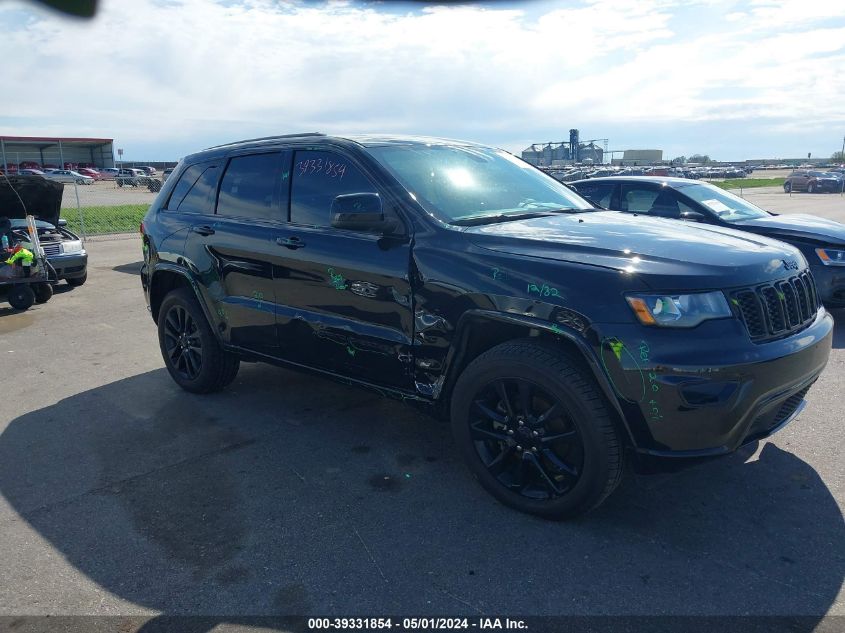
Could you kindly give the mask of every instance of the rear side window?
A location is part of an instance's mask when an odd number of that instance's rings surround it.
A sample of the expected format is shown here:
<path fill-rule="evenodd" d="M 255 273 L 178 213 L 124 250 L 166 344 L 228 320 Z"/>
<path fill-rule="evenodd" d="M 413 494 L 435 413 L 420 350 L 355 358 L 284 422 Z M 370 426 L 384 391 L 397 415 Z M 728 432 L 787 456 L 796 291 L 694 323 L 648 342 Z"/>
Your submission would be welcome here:
<path fill-rule="evenodd" d="M 334 152 L 320 151 L 296 151 L 292 171 L 291 218 L 292 223 L 317 226 L 331 226 L 330 211 L 332 202 L 337 195 L 356 193 L 377 193 L 376 189 L 365 176 L 345 157 Z"/>
<path fill-rule="evenodd" d="M 622 185 L 621 200 L 620 210 L 629 212 L 642 213 L 648 213 L 656 199 L 659 192 L 649 188 L 645 188 L 635 185 Z"/>
<path fill-rule="evenodd" d="M 233 157 L 229 162 L 221 182 L 217 208 L 217 214 L 225 216 L 269 220 L 283 220 L 277 199 L 281 177 L 281 155 L 277 153 L 263 153 Z"/>
<path fill-rule="evenodd" d="M 206 167 L 179 203 L 176 209 L 178 212 L 186 213 L 213 214 L 218 173 L 218 169 L 216 165 L 211 165 Z"/>
<path fill-rule="evenodd" d="M 185 170 L 180 177 L 171 194 L 166 206 L 166 210 L 174 211 L 178 208 L 179 204 L 184 198 L 187 193 L 194 185 L 204 169 L 204 165 L 192 165 Z M 120 174 L 124 174 L 121 170 Z"/>

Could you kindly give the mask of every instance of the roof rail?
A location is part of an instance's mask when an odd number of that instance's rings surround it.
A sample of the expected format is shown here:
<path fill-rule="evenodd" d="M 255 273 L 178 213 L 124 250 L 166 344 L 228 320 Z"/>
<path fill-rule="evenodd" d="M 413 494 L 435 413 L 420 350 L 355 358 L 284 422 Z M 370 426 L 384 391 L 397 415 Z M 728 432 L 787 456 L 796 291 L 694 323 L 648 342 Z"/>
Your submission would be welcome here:
<path fill-rule="evenodd" d="M 313 137 L 317 136 L 321 137 L 326 136 L 324 133 L 316 132 L 309 132 L 305 133 L 299 133 L 262 137 L 241 140 L 210 147 L 205 149 L 218 149 L 250 142 L 265 141 L 270 141 L 278 139 L 308 137 Z"/>

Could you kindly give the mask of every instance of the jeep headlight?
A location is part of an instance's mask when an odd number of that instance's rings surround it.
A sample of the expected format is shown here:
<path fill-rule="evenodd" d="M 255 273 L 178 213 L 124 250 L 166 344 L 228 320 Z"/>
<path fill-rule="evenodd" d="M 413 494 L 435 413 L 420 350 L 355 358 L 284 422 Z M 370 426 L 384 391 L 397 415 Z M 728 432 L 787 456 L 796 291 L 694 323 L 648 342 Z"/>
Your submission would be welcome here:
<path fill-rule="evenodd" d="M 62 244 L 62 248 L 63 252 L 67 254 L 72 253 L 82 253 L 83 247 L 81 240 L 71 240 L 69 241 L 64 241 Z"/>
<path fill-rule="evenodd" d="M 824 265 L 845 266 L 845 249 L 818 248 L 814 250 Z"/>
<path fill-rule="evenodd" d="M 731 317 L 732 313 L 723 293 L 718 291 L 713 292 L 681 294 L 641 294 L 627 295 L 626 299 L 640 322 L 645 325 L 654 325 L 668 327 L 693 327 L 706 320 Z"/>

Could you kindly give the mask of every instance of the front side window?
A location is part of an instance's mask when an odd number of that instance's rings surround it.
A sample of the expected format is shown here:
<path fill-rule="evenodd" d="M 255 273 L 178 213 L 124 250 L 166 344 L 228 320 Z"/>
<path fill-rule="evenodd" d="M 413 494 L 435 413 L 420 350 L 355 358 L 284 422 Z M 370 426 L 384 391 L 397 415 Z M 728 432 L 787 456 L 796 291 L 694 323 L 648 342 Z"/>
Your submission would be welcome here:
<path fill-rule="evenodd" d="M 268 153 L 244 155 L 231 158 L 222 179 L 218 198 L 217 213 L 223 216 L 265 220 L 283 220 L 277 200 L 277 193 L 281 188 L 281 155 L 277 152 Z"/>
<path fill-rule="evenodd" d="M 460 224 L 478 219 L 559 212 L 587 210 L 593 208 L 589 202 L 550 176 L 504 151 L 486 147 L 445 144 L 412 144 L 368 147 L 367 151 L 398 179 L 401 184 L 428 210 L 445 222 Z"/>
<path fill-rule="evenodd" d="M 376 189 L 364 174 L 344 156 L 331 151 L 297 151 L 294 156 L 292 172 L 291 205 L 291 221 L 294 223 L 322 227 L 331 226 L 331 206 L 335 196 L 356 193 L 377 193 Z"/>
<path fill-rule="evenodd" d="M 574 186 L 581 196 L 604 208 L 609 208 L 614 187 L 614 183 L 610 182 L 585 182 Z"/>

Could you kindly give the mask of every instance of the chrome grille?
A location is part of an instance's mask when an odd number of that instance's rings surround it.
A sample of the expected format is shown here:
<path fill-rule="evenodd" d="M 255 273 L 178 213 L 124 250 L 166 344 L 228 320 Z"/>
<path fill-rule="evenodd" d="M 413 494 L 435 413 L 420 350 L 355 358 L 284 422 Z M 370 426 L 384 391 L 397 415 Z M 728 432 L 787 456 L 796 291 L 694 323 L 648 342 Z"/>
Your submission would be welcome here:
<path fill-rule="evenodd" d="M 58 255 L 62 253 L 61 243 L 47 243 L 42 245 L 42 247 L 46 256 Z"/>
<path fill-rule="evenodd" d="M 814 319 L 819 307 L 814 281 L 809 272 L 804 272 L 791 278 L 777 282 L 731 291 L 730 298 L 754 343 L 788 336 L 807 327 Z"/>

